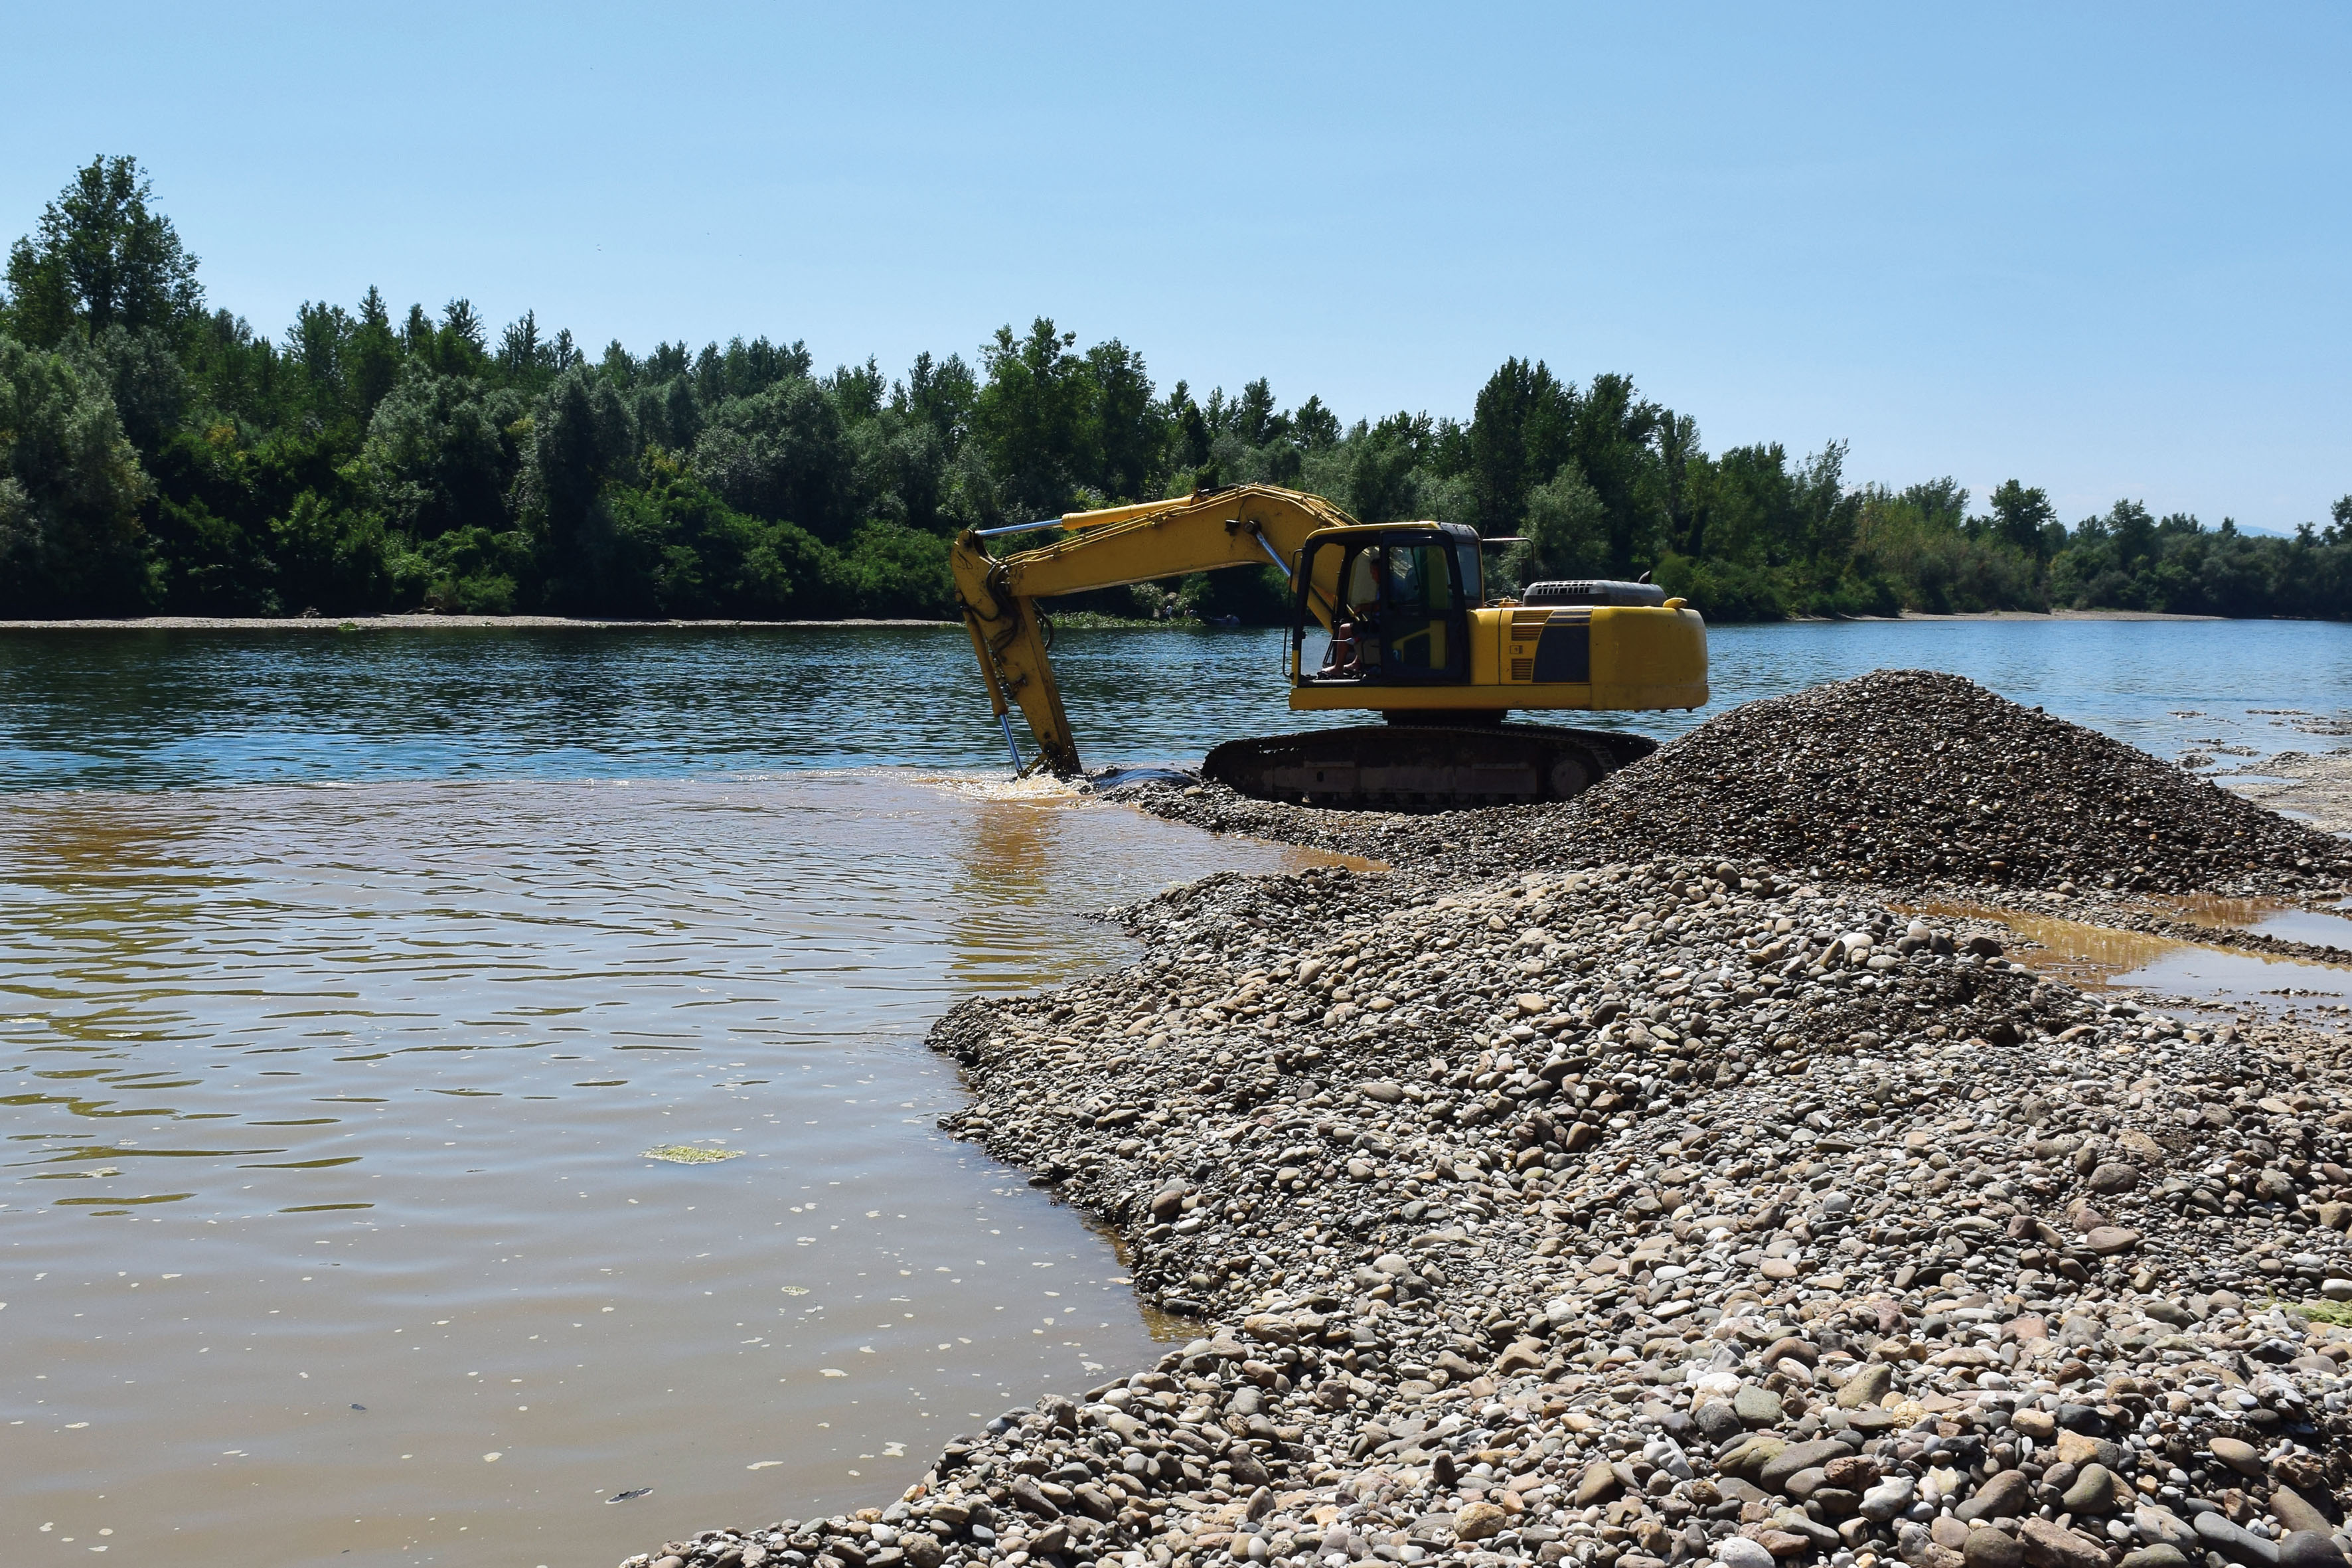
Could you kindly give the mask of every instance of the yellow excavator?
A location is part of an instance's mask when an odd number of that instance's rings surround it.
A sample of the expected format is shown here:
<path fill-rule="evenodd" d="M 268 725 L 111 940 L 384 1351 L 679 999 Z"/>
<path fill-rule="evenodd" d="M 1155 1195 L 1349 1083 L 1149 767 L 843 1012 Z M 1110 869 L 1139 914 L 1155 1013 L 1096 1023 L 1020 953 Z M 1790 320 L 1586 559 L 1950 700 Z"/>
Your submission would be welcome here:
<path fill-rule="evenodd" d="M 1203 774 L 1255 798 L 1324 805 L 1431 808 L 1566 799 L 1656 745 L 1632 732 L 1503 722 L 1509 710 L 1690 710 L 1709 699 L 1703 617 L 1649 582 L 1553 582 L 1532 584 L 1516 597 L 1486 598 L 1483 549 L 1493 544 L 1465 525 L 1423 521 L 1364 525 L 1321 497 L 1269 486 L 1240 485 L 960 535 L 950 552 L 957 591 L 978 663 L 1016 770 L 1079 774 L 1079 755 L 1050 663 L 1051 628 L 1039 599 L 1269 562 L 1289 580 L 1293 605 L 1286 661 L 1294 711 L 1378 711 L 1386 725 L 1337 728 L 1220 744 L 1205 759 Z M 998 558 L 986 553 L 989 538 L 1054 528 L 1066 537 Z M 1025 765 L 1009 716 L 1016 705 L 1028 723 L 1037 752 Z"/>

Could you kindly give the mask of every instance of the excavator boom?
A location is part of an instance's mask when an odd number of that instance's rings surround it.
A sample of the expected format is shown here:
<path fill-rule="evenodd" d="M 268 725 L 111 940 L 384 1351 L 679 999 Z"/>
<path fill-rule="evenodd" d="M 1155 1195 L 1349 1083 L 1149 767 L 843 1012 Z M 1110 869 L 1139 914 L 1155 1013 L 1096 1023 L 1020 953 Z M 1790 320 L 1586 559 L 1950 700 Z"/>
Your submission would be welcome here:
<path fill-rule="evenodd" d="M 1011 703 L 1019 706 L 1038 743 L 1036 765 L 1061 776 L 1080 771 L 1078 753 L 1048 659 L 1047 641 L 1034 600 L 1230 567 L 1271 563 L 1287 574 L 1307 538 L 1324 530 L 1360 527 L 1352 517 L 1320 498 L 1274 487 L 1245 485 L 1204 491 L 1170 500 L 1064 515 L 1058 524 L 1073 537 L 997 559 L 987 556 L 981 535 L 968 531 L 954 542 L 950 558 L 960 599 L 1000 721 Z M 1319 596 L 1319 618 L 1328 625 L 1332 588 L 1328 584 Z"/>

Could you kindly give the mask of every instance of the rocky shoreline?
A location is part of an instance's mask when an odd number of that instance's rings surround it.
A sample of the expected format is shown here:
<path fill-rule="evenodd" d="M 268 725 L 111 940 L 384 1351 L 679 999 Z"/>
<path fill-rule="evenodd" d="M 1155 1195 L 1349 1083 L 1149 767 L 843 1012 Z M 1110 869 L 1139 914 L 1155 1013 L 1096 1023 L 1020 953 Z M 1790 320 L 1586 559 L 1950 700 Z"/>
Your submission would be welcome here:
<path fill-rule="evenodd" d="M 1120 913 L 1150 949 L 1139 965 L 1036 995 L 961 1004 L 932 1033 L 973 1091 L 949 1126 L 1118 1227 L 1139 1289 L 1202 1331 L 1151 1368 L 1003 1416 L 946 1450 L 906 1495 L 856 1514 L 703 1533 L 628 1559 L 631 1568 L 1201 1567 L 1247 1563 L 1330 1568 L 1365 1562 L 1866 1568 L 2335 1568 L 2346 1560 L 2338 1492 L 2352 1462 L 2352 1089 L 2334 1039 L 2273 1022 L 2216 1024 L 2092 998 L 2011 964 L 1989 929 L 1891 912 L 1897 849 L 1926 843 L 1979 885 L 2160 892 L 2201 875 L 2231 889 L 2314 898 L 2342 887 L 2345 847 L 2095 736 L 1950 687 L 1875 677 L 1795 698 L 1797 715 L 1736 710 L 1649 759 L 1640 789 L 1565 805 L 1410 819 L 1312 813 L 1162 788 L 1150 808 L 1381 858 L 1391 872 L 1209 879 Z M 1874 765 L 1734 770 L 1720 748 L 1836 706 L 1926 703 L 1928 716 L 1874 735 Z M 1938 747 L 1957 710 L 1976 742 L 2028 730 L 2044 755 L 2024 782 L 1997 744 L 1967 762 Z M 1725 795 L 1747 802 L 1706 853 L 1685 847 Z M 2088 781 L 2110 808 L 2093 821 L 2059 781 Z M 1823 828 L 1812 791 L 1843 792 Z"/>

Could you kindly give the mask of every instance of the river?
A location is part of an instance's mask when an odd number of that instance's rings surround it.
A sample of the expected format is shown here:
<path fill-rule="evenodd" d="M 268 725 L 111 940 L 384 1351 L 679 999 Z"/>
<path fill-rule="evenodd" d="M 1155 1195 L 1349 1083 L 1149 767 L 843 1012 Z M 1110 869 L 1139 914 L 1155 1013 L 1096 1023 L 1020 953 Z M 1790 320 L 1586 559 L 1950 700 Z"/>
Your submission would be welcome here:
<path fill-rule="evenodd" d="M 1048 984 L 1131 951 L 1086 912 L 1218 868 L 1277 870 L 1322 858 L 1207 836 L 1101 803 L 1010 786 L 961 632 L 896 629 L 665 630 L 16 634 L 0 639 L 0 1542 L 140 1552 L 195 1567 L 318 1562 L 592 1564 L 699 1524 L 849 1506 L 903 1488 L 941 1441 L 1003 1408 L 1146 1360 L 1169 1327 L 1143 1318 L 1108 1246 L 1074 1215 L 932 1126 L 958 1089 L 919 1038 L 957 995 Z M 1715 707 L 1888 664 L 1948 668 L 2155 751 L 2326 749 L 2352 689 L 2352 627 L 2281 624 L 2060 621 L 1731 627 L 1714 632 Z M 1058 657 L 1080 741 L 1094 763 L 1192 759 L 1216 739 L 1286 727 L 1272 635 L 1173 629 L 1066 633 Z M 1694 719 L 1637 717 L 1662 736 Z"/>

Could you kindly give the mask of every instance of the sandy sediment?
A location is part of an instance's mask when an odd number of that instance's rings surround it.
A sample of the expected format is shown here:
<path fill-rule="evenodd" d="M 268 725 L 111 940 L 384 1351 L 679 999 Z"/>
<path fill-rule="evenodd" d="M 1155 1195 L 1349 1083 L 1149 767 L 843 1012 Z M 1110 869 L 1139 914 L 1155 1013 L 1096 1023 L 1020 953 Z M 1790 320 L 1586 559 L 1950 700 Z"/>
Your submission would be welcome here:
<path fill-rule="evenodd" d="M 1985 707 L 1969 690 L 1884 684 L 1817 697 L 1815 705 L 1942 703 L 1945 721 L 1881 727 L 1876 769 L 1727 768 L 1701 731 L 1651 758 L 1644 787 L 1596 804 L 1419 818 L 1343 816 L 1162 788 L 1154 809 L 1381 857 L 1392 873 L 1211 878 L 1122 913 L 1150 949 L 1140 964 L 1038 994 L 960 1005 L 931 1037 L 965 1071 L 973 1100 L 946 1123 L 1120 1228 L 1141 1291 L 1202 1328 L 1153 1366 L 1006 1415 L 944 1450 L 916 1486 L 855 1514 L 699 1533 L 633 1556 L 631 1564 L 1168 1568 L 1427 1562 L 1870 1568 L 2336 1568 L 2352 1445 L 2352 1089 L 2338 1037 L 2271 1023 L 2212 1024 L 2085 995 L 2013 965 L 1989 927 L 1891 912 L 1900 847 L 1930 843 L 1965 875 L 2130 898 L 2209 869 L 2238 887 L 2314 900 L 2341 892 L 2344 847 L 2073 727 Z M 2033 734 L 2053 768 L 2021 778 L 1996 752 L 1916 752 L 1956 715 Z M 1705 853 L 1684 834 L 1730 801 L 1738 806 Z M 2074 777 L 2112 795 L 2088 822 Z M 1717 731 L 1754 742 L 1786 711 Z M 1834 824 L 1806 828 L 1807 808 L 1835 795 Z M 1609 816 L 1649 803 L 1648 826 Z"/>
<path fill-rule="evenodd" d="M 2247 799 L 2278 812 L 2294 814 L 2319 830 L 2336 834 L 2352 833 L 2352 753 L 2337 751 L 2319 754 L 2289 750 L 2249 764 L 2243 772 L 2284 782 L 2233 782 L 2228 774 L 2214 775 L 2222 785 Z"/>

